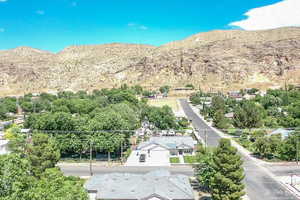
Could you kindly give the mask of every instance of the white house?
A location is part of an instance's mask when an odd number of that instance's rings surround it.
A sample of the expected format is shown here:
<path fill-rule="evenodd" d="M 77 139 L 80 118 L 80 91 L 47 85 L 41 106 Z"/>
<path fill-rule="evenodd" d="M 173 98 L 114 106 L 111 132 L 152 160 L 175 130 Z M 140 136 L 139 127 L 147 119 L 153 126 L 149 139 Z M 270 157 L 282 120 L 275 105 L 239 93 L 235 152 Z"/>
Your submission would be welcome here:
<path fill-rule="evenodd" d="M 9 153 L 8 148 L 8 142 L 10 141 L 6 140 L 0 140 L 0 155 L 8 154 Z"/>
<path fill-rule="evenodd" d="M 282 139 L 286 139 L 290 134 L 294 132 L 294 130 L 292 130 L 281 128 L 279 128 L 270 133 L 270 135 L 279 135 L 277 134 L 281 135 Z"/>
<path fill-rule="evenodd" d="M 234 116 L 234 112 L 229 112 L 231 113 L 226 113 L 224 116 L 227 118 L 232 119 Z"/>
<path fill-rule="evenodd" d="M 186 136 L 165 136 L 161 137 L 151 137 L 148 141 L 140 143 L 136 150 L 132 151 L 125 164 L 125 166 L 169 166 L 171 165 L 170 161 L 170 157 L 178 156 L 182 157 L 184 155 L 193 155 L 197 141 L 194 141 L 192 137 Z"/>
<path fill-rule="evenodd" d="M 170 155 L 172 156 L 190 154 L 188 155 L 194 154 L 195 144 L 197 143 L 192 137 L 188 136 L 164 136 L 162 137 L 152 137 L 147 141 L 140 144 L 137 149 L 138 150 L 142 152 L 149 152 L 159 150 L 169 151 Z"/>

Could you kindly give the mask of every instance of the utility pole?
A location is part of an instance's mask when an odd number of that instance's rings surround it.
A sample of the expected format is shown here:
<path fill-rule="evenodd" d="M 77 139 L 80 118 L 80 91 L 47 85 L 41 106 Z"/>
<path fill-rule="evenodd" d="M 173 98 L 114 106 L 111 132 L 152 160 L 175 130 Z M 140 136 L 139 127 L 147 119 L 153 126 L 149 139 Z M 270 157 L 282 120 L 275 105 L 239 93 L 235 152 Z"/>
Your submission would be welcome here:
<path fill-rule="evenodd" d="M 204 132 L 205 136 L 205 150 L 207 150 L 207 133 L 205 128 Z"/>
<path fill-rule="evenodd" d="M 297 138 L 296 147 L 296 155 L 297 165 L 299 165 L 299 135 L 297 135 L 296 140 Z"/>
<path fill-rule="evenodd" d="M 90 175 L 92 176 L 93 175 L 92 166 L 92 140 L 90 140 Z"/>
<path fill-rule="evenodd" d="M 121 141 L 121 163 L 123 163 L 123 141 Z"/>

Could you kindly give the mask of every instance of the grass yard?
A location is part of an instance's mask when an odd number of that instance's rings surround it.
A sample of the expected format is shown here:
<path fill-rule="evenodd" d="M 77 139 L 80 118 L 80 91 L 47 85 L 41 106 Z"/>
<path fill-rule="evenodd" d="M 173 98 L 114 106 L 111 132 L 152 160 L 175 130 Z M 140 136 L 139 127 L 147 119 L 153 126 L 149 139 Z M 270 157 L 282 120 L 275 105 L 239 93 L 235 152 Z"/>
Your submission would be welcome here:
<path fill-rule="evenodd" d="M 184 162 L 189 164 L 196 163 L 197 163 L 197 159 L 196 156 L 184 156 Z"/>
<path fill-rule="evenodd" d="M 180 161 L 178 157 L 170 157 L 170 163 L 180 163 Z"/>
<path fill-rule="evenodd" d="M 165 105 L 169 105 L 167 106 L 171 107 L 174 112 L 178 112 L 179 110 L 179 106 L 176 98 L 166 97 L 168 98 L 156 99 L 150 99 L 148 102 L 148 103 L 150 106 L 163 107 Z"/>

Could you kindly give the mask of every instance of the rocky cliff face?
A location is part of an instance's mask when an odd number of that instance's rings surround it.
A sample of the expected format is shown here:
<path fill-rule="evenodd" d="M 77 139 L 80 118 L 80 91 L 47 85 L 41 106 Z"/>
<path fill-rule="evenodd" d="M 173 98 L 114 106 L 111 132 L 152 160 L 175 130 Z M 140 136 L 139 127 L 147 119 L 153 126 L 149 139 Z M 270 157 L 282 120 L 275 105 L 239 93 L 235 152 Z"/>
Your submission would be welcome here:
<path fill-rule="evenodd" d="M 28 92 L 71 89 L 73 90 L 102 88 L 118 86 L 123 83 L 132 84 L 140 84 L 147 87 L 158 87 L 164 84 L 175 86 L 181 86 L 187 83 L 191 83 L 204 89 L 227 90 L 245 87 L 259 87 L 263 88 L 281 85 L 285 83 L 300 83 L 300 28 L 284 28 L 265 31 L 253 31 L 249 32 L 237 30 L 229 31 L 216 31 L 198 34 L 181 41 L 177 41 L 158 47 L 146 45 L 128 44 L 113 44 L 69 47 L 56 54 L 27 47 L 20 47 L 12 50 L 0 51 L 0 94 L 14 94 Z"/>

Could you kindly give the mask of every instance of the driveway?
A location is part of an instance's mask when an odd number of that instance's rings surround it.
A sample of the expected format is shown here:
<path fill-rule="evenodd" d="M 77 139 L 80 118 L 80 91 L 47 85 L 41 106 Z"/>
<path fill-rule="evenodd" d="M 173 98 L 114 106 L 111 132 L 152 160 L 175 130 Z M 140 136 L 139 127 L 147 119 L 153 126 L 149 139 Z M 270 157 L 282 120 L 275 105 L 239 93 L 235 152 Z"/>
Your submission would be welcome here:
<path fill-rule="evenodd" d="M 169 151 L 165 150 L 151 150 L 149 154 L 147 151 L 145 151 L 136 150 L 132 152 L 128 158 L 125 164 L 125 166 L 169 166 L 171 165 L 169 159 L 170 156 Z M 141 162 L 140 163 L 139 158 L 141 154 L 145 154 L 146 156 L 145 162 Z"/>
<path fill-rule="evenodd" d="M 248 156 L 242 153 L 241 154 L 244 161 L 244 168 L 246 176 L 245 178 L 246 190 L 248 197 L 252 200 L 297 200 L 297 198 L 288 191 L 278 182 L 274 178 L 270 172 L 266 168 L 259 166 L 257 162 L 256 162 Z M 192 109 L 186 100 L 181 100 L 181 105 L 184 110 L 187 117 L 192 120 L 193 126 L 199 129 L 201 138 L 207 141 L 208 146 L 217 146 L 220 139 L 221 138 L 218 133 L 205 123 Z"/>

